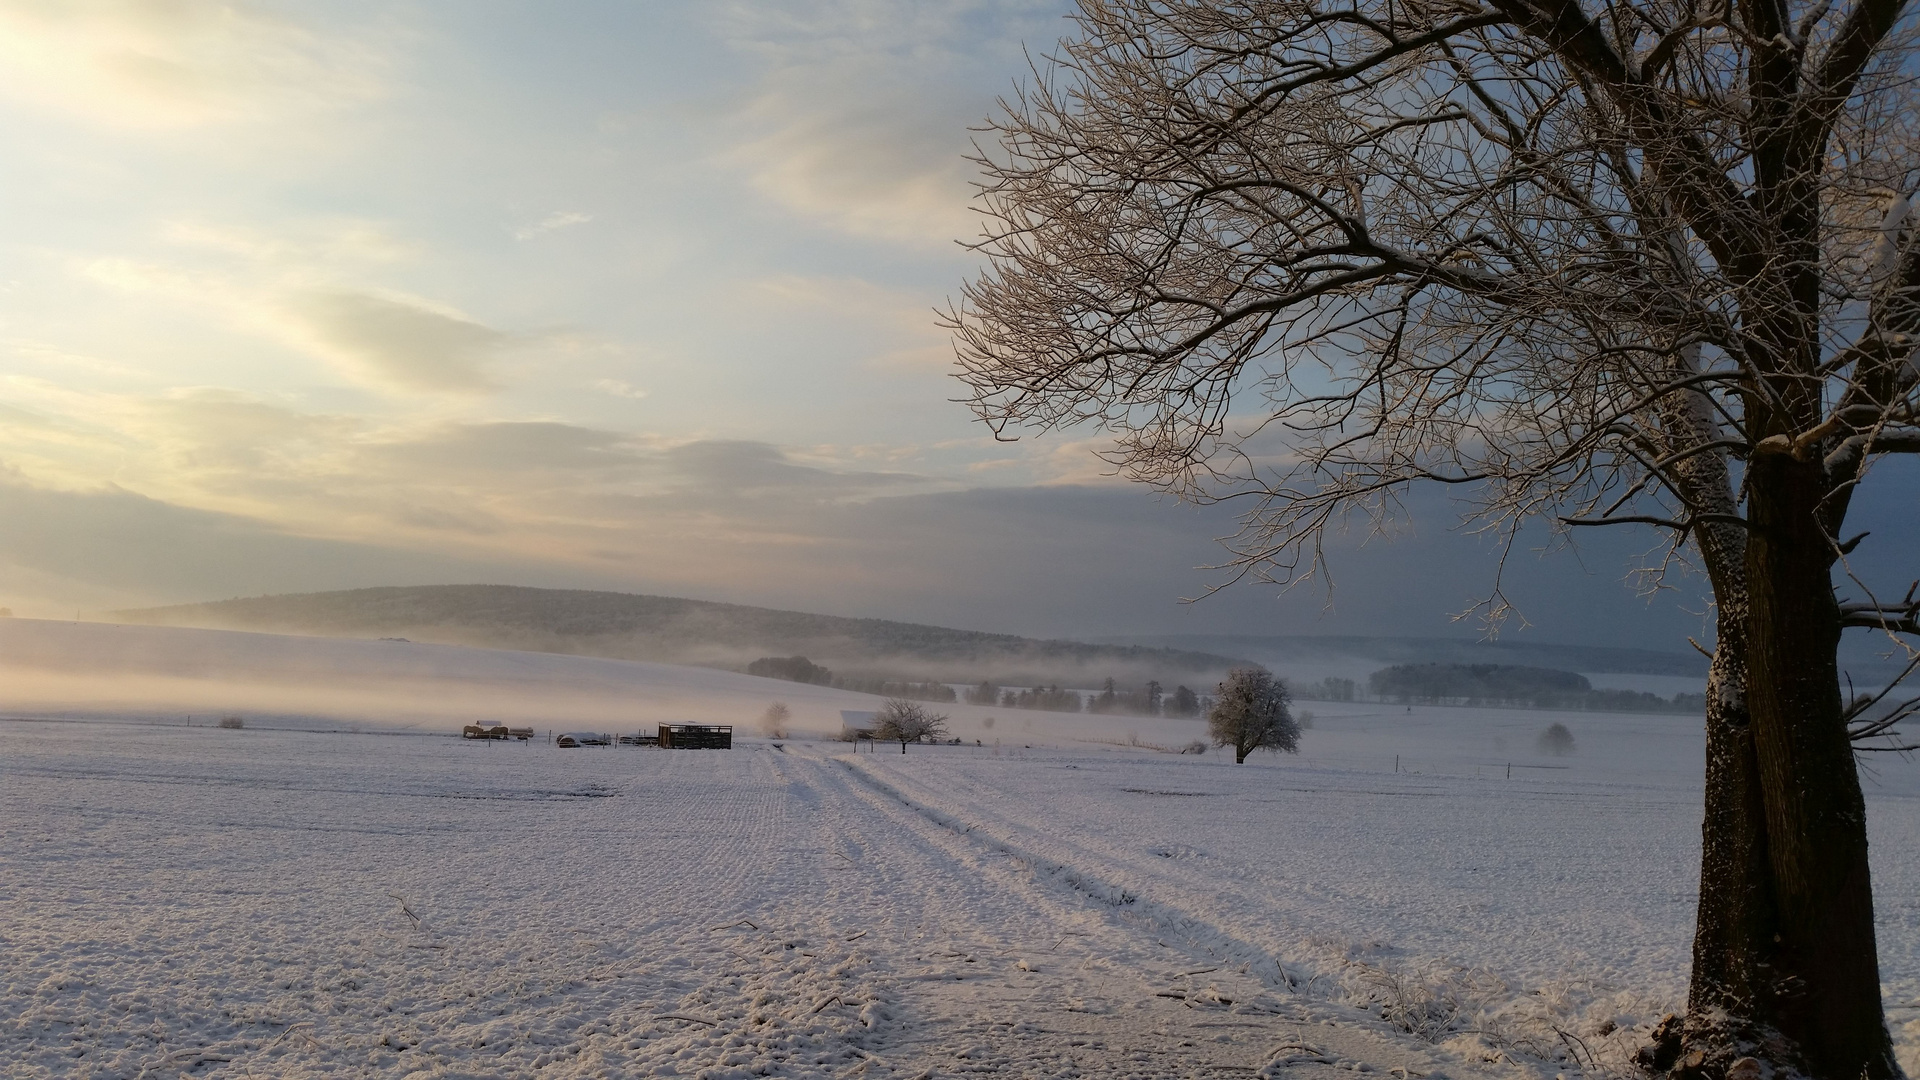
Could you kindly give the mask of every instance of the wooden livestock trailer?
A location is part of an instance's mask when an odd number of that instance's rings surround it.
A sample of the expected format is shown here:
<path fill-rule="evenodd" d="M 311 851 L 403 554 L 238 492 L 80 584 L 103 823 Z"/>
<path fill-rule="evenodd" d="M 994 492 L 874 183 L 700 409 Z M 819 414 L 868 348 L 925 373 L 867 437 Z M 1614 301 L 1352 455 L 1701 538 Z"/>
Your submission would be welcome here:
<path fill-rule="evenodd" d="M 659 728 L 658 743 L 661 748 L 732 749 L 732 727 L 727 725 L 661 724 Z"/>

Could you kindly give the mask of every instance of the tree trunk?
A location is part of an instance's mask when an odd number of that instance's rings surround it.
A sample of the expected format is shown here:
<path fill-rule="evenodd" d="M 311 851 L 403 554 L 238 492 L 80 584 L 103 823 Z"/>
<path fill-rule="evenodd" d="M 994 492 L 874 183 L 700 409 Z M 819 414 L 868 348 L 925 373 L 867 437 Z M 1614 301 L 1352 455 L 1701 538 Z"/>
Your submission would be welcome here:
<path fill-rule="evenodd" d="M 1662 1069 L 1682 1063 L 1684 1072 L 1720 1074 L 1735 1059 L 1763 1050 L 1755 1021 L 1765 1013 L 1759 1004 L 1771 994 L 1775 925 L 1772 878 L 1760 776 L 1748 710 L 1747 607 L 1745 593 L 1716 587 L 1718 611 L 1715 648 L 1707 688 L 1705 795 L 1699 896 L 1684 1040 L 1684 1056 L 1670 1051 L 1667 1059 L 1655 1062 Z"/>
<path fill-rule="evenodd" d="M 1705 796 L 1700 891 L 1687 1019 L 1681 1038 L 1642 1057 L 1643 1064 L 1689 1076 L 1722 1076 L 1733 1061 L 1749 1054 L 1833 1080 L 1897 1076 L 1883 1022 L 1865 857 L 1864 815 L 1851 748 L 1840 713 L 1835 655 L 1840 630 L 1829 575 L 1833 552 L 1815 513 L 1822 487 L 1818 466 L 1777 457 L 1753 462 L 1747 474 L 1752 532 L 1731 523 L 1738 510 L 1729 466 L 1721 455 L 1699 454 L 1679 469 L 1687 499 L 1697 510 L 1729 519 L 1702 525 L 1694 535 L 1716 598 L 1716 643 L 1707 692 Z M 1724 435 L 1702 396 L 1667 401 L 1660 419 L 1675 448 L 1703 445 Z M 1678 356 L 1680 376 L 1699 369 L 1697 349 Z"/>
<path fill-rule="evenodd" d="M 1816 514 L 1826 488 L 1821 464 L 1768 454 L 1750 462 L 1747 475 L 1751 528 L 1746 547 L 1748 715 L 1766 827 L 1765 852 L 1770 871 L 1775 939 L 1764 991 L 1754 1001 L 1754 1016 L 1798 1044 L 1810 1075 L 1821 1080 L 1877 1080 L 1899 1076 L 1883 1015 L 1873 919 L 1863 796 L 1840 702 L 1836 654 L 1841 626 L 1830 575 L 1834 552 Z"/>
<path fill-rule="evenodd" d="M 1668 1045 L 1645 1062 L 1663 1071 L 1679 1063 L 1682 1073 L 1720 1075 L 1735 1059 L 1757 1053 L 1773 1058 L 1788 1056 L 1763 1046 L 1764 1005 L 1771 993 L 1776 924 L 1764 800 L 1749 711 L 1749 600 L 1747 584 L 1747 536 L 1744 529 L 1725 521 L 1702 525 L 1695 538 L 1715 593 L 1716 636 L 1707 684 L 1705 785 L 1699 898 L 1683 1044 Z M 1732 517 L 1738 510 L 1726 461 L 1717 455 L 1699 455 L 1683 469 L 1690 500 L 1703 511 Z M 1722 436 L 1702 400 L 1673 403 L 1666 424 L 1683 445 L 1696 445 Z"/>
<path fill-rule="evenodd" d="M 1235 758 L 1236 764 L 1243 764 L 1250 752 L 1252 747 L 1236 745 L 1235 748 L 1236 756 Z"/>

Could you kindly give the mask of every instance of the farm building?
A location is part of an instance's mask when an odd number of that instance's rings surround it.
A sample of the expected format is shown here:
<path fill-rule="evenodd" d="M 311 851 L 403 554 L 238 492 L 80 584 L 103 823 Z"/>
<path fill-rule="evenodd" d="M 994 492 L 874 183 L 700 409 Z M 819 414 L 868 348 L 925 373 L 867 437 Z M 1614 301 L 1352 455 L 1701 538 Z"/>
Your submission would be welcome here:
<path fill-rule="evenodd" d="M 840 714 L 843 722 L 843 739 L 872 739 L 877 713 L 873 711 L 853 710 L 841 710 Z"/>

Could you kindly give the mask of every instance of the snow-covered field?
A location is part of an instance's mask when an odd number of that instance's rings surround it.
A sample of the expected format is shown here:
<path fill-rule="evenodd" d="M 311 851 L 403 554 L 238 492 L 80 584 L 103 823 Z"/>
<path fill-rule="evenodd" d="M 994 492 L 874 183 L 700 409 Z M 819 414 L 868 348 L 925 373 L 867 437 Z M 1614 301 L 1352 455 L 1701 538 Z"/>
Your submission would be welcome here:
<path fill-rule="evenodd" d="M 841 742 L 745 740 L 734 752 L 556 748 L 371 731 L 392 716 L 368 711 L 365 733 L 34 720 L 0 722 L 0 1059 L 13 1077 L 524 1077 L 822 1075 L 1196 1076 L 1406 1070 L 1403 1076 L 1549 1076 L 1614 1067 L 1683 992 L 1697 849 L 1699 738 L 1688 718 L 1308 705 L 1317 718 L 1297 757 L 1170 754 L 1201 731 L 1182 721 L 955 711 L 966 745 L 855 753 Z M 1920 764 L 1879 760 L 1868 782 L 1883 975 L 1905 1066 L 1920 1068 Z M 635 665 L 626 675 L 596 668 L 607 687 L 671 679 L 675 700 L 745 713 L 771 688 L 742 676 Z M 427 683 L 464 664 L 518 671 L 528 695 L 556 671 L 555 695 L 583 694 L 572 658 L 494 654 L 433 661 Z M 1579 749 L 1567 758 L 1538 755 L 1534 737 L 1556 720 L 1573 729 Z M 333 719 L 359 690 L 335 658 Z"/>

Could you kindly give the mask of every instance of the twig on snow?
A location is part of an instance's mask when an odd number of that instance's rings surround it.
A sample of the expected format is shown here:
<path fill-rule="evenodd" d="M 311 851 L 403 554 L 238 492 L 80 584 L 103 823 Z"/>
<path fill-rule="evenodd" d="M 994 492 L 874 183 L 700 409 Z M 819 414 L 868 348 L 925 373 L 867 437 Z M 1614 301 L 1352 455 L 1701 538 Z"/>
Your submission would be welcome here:
<path fill-rule="evenodd" d="M 423 929 L 422 919 L 411 908 L 407 900 L 396 892 L 390 892 L 386 894 L 399 903 L 402 914 L 411 920 L 416 929 Z"/>
<path fill-rule="evenodd" d="M 301 1022 L 289 1026 L 277 1037 L 267 1045 L 269 1048 L 289 1039 L 298 1039 L 314 1050 L 325 1050 L 323 1046 L 309 1034 L 309 1030 L 314 1026 L 312 1022 Z"/>
<path fill-rule="evenodd" d="M 1277 1060 L 1285 1056 L 1286 1063 L 1290 1065 L 1295 1062 L 1308 1061 L 1330 1065 L 1335 1063 L 1335 1059 L 1319 1048 L 1300 1041 L 1296 1041 L 1283 1044 L 1275 1048 L 1267 1055 L 1269 1061 Z"/>
<path fill-rule="evenodd" d="M 1553 1030 L 1567 1047 L 1570 1055 L 1583 1070 L 1593 1071 L 1597 1065 L 1593 1052 L 1586 1042 L 1577 1036 L 1554 1025 Z M 1581 1051 L 1585 1056 L 1585 1061 L 1581 1061 Z M 1577 1042 L 1579 1049 L 1574 1048 Z"/>

